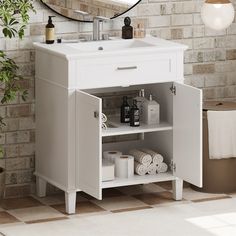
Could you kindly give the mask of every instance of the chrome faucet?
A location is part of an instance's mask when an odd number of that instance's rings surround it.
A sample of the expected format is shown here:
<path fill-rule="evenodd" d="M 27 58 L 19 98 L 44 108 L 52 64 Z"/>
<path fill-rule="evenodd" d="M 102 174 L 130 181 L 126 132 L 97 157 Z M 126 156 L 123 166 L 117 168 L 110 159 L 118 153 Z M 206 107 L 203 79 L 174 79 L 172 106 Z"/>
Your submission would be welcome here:
<path fill-rule="evenodd" d="M 99 41 L 100 39 L 100 22 L 106 21 L 111 19 L 106 17 L 100 16 L 96 16 L 95 18 L 94 16 L 93 23 L 93 40 L 95 41 Z"/>

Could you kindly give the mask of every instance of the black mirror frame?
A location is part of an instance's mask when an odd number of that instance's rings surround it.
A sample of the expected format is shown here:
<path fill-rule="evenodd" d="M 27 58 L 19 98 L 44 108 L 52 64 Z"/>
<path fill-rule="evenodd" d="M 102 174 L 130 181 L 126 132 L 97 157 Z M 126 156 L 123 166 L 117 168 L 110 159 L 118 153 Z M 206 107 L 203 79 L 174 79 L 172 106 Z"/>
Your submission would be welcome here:
<path fill-rule="evenodd" d="M 93 21 L 78 20 L 65 16 L 60 13 L 57 12 L 46 4 L 46 3 L 43 2 L 43 0 L 40 0 L 42 4 L 52 11 L 56 13 L 56 14 L 68 19 L 74 21 L 82 22 L 87 23 L 93 23 Z M 129 11 L 138 5 L 142 0 L 140 0 L 130 8 L 124 12 L 115 16 L 110 18 L 110 19 L 114 19 L 120 16 L 121 16 Z"/>

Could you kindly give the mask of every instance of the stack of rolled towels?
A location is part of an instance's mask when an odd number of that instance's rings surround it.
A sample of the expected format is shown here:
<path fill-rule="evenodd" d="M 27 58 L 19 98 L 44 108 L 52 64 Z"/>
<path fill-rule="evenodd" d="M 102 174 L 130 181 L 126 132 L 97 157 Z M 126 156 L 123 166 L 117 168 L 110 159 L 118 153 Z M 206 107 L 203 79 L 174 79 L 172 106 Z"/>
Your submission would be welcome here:
<path fill-rule="evenodd" d="M 102 114 L 102 129 L 106 130 L 107 128 L 106 121 L 107 123 L 107 117 L 103 112 Z"/>
<path fill-rule="evenodd" d="M 159 173 L 163 173 L 167 172 L 168 168 L 168 166 L 164 161 L 164 159 L 162 155 L 150 149 L 134 149 L 129 151 L 129 154 L 133 156 L 135 161 L 134 162 L 134 172 L 139 175 L 142 176 L 147 174 L 152 175 L 158 174 Z"/>

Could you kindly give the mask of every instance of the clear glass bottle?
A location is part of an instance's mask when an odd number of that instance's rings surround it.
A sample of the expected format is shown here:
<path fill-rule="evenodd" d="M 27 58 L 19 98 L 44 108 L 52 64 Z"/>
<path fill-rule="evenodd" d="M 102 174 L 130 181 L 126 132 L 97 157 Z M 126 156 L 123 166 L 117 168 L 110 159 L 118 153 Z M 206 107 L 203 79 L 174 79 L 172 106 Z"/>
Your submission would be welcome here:
<path fill-rule="evenodd" d="M 146 100 L 147 102 L 147 99 L 145 97 L 145 90 L 143 89 L 142 88 L 139 92 L 139 96 L 135 97 L 135 99 L 137 102 L 137 107 L 139 108 L 140 114 L 140 121 L 143 121 L 143 105 Z"/>
<path fill-rule="evenodd" d="M 146 35 L 146 31 L 144 26 L 145 25 L 140 23 L 136 26 L 138 27 L 134 29 L 134 38 L 144 38 Z"/>

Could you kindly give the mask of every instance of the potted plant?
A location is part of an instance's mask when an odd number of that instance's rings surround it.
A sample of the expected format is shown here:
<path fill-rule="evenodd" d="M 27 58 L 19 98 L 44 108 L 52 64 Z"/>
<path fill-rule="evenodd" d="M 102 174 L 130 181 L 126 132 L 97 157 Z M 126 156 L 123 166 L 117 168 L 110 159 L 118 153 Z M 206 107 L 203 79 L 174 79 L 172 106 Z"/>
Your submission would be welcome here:
<path fill-rule="evenodd" d="M 35 11 L 33 4 L 33 0 L 0 0 L 0 27 L 5 38 L 19 37 L 21 40 L 24 36 L 24 32 L 29 21 L 29 11 Z M 27 95 L 27 91 L 22 88 L 20 81 L 24 79 L 19 72 L 19 68 L 14 59 L 8 57 L 6 52 L 0 50 L 0 104 L 3 105 L 8 103 L 13 100 L 19 95 L 25 100 Z M 4 169 L 0 167 L 0 183 L 4 182 Z M 5 126 L 4 117 L 0 117 L 0 131 Z M 0 145 L 0 157 L 3 157 L 3 150 Z M 0 195 L 1 195 L 2 183 L 0 187 Z"/>

